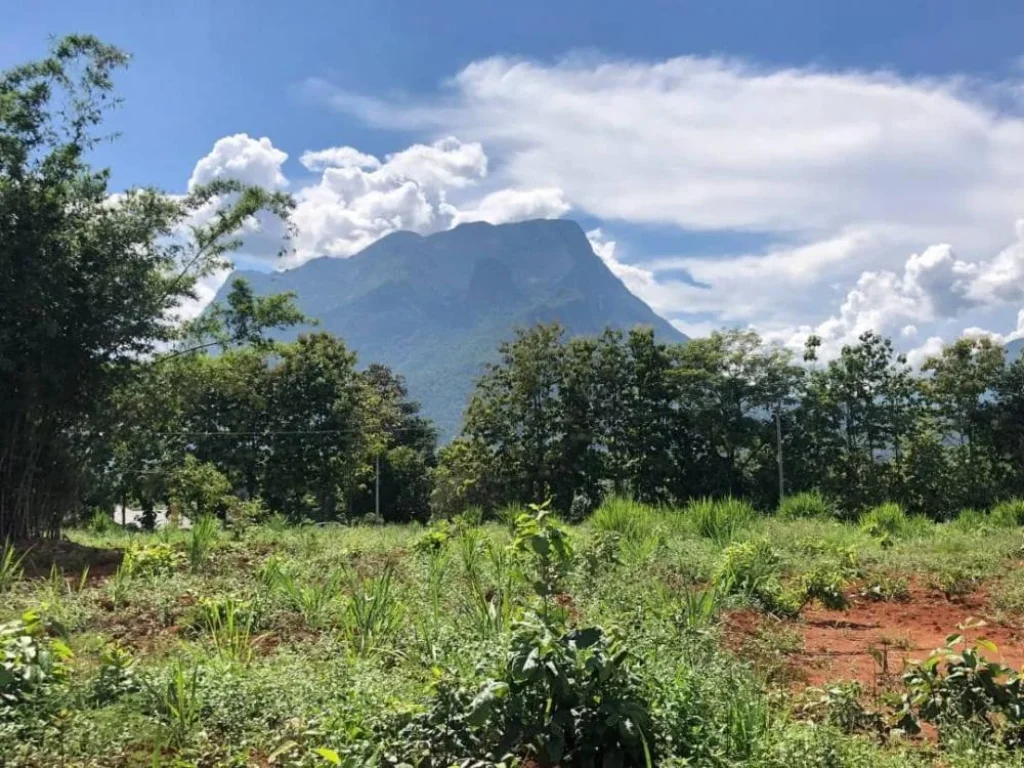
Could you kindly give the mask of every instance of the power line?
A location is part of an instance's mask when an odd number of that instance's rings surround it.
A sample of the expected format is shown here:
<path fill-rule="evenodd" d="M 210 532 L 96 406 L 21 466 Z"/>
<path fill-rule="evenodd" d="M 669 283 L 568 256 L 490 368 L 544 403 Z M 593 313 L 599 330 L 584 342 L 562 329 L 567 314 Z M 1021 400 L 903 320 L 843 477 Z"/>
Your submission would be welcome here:
<path fill-rule="evenodd" d="M 290 435 L 322 435 L 363 434 L 368 430 L 352 428 L 348 429 L 310 430 L 263 430 L 241 431 L 163 431 L 140 429 L 131 430 L 136 434 L 177 437 L 240 437 Z M 422 431 L 429 430 L 429 427 L 421 426 L 385 428 L 383 431 L 389 434 Z"/>

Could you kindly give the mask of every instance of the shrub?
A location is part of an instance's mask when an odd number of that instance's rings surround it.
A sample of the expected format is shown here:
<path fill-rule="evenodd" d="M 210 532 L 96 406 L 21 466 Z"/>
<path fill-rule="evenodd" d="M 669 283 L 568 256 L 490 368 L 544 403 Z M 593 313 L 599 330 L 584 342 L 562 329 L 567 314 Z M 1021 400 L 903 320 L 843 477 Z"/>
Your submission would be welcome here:
<path fill-rule="evenodd" d="M 121 568 L 125 576 L 153 576 L 172 573 L 183 561 L 183 555 L 172 548 L 170 544 L 159 542 L 143 545 L 132 543 L 126 548 Z"/>
<path fill-rule="evenodd" d="M 777 513 L 780 518 L 785 519 L 811 518 L 820 519 L 832 519 L 836 517 L 836 509 L 832 503 L 817 491 L 799 493 L 785 497 L 779 507 Z"/>
<path fill-rule="evenodd" d="M 741 500 L 728 497 L 720 500 L 704 499 L 691 501 L 683 511 L 699 535 L 712 540 L 722 546 L 733 539 L 737 532 L 751 523 L 757 513 L 750 504 Z"/>
<path fill-rule="evenodd" d="M 594 502 L 590 496 L 582 492 L 576 492 L 573 496 L 567 516 L 569 522 L 577 523 L 581 522 L 589 516 L 593 511 L 595 506 Z"/>
<path fill-rule="evenodd" d="M 891 543 L 892 539 L 898 538 L 907 534 L 910 528 L 910 522 L 901 506 L 896 503 L 884 503 L 873 508 L 862 515 L 860 521 L 862 530 L 872 536 L 881 540 L 883 545 Z"/>
<path fill-rule="evenodd" d="M 1012 527 L 1024 525 L 1024 499 L 1012 499 L 1000 503 L 993 507 L 990 513 L 990 519 L 993 524 L 1004 527 Z"/>
<path fill-rule="evenodd" d="M 752 600 L 769 613 L 788 616 L 797 614 L 803 605 L 802 595 L 783 589 L 780 579 L 781 557 L 768 541 L 764 539 L 733 544 L 725 548 L 714 579 L 715 585 L 722 593 L 742 595 Z"/>
<path fill-rule="evenodd" d="M 100 508 L 95 508 L 85 523 L 85 529 L 91 533 L 98 535 L 103 535 L 111 533 L 119 529 L 118 525 L 113 519 L 108 511 Z"/>
<path fill-rule="evenodd" d="M 452 538 L 452 525 L 447 519 L 441 519 L 431 523 L 426 532 L 417 539 L 413 546 L 414 551 L 423 554 L 434 554 L 446 548 Z"/>
<path fill-rule="evenodd" d="M 657 524 L 657 514 L 652 507 L 622 496 L 614 496 L 605 500 L 592 515 L 591 524 L 599 531 L 619 534 L 624 540 L 637 541 L 646 538 L 655 531 Z"/>
<path fill-rule="evenodd" d="M 127 650 L 115 644 L 110 644 L 101 651 L 99 668 L 93 681 L 89 695 L 90 702 L 95 705 L 102 706 L 116 701 L 124 695 L 140 691 L 141 685 L 135 673 L 134 659 Z"/>
<path fill-rule="evenodd" d="M 412 753 L 431 755 L 431 765 L 494 764 L 519 755 L 541 765 L 641 767 L 656 764 L 654 728 L 642 680 L 633 668 L 633 658 L 623 641 L 597 626 L 560 632 L 537 620 L 517 624 L 498 675 L 469 690 L 445 679 L 437 686 L 431 709 L 415 717 L 402 734 Z"/>
<path fill-rule="evenodd" d="M 948 636 L 944 646 L 930 655 L 925 661 L 911 666 L 903 677 L 906 692 L 902 699 L 901 726 L 910 732 L 918 732 L 918 720 L 935 724 L 941 731 L 945 727 L 966 727 L 981 731 L 987 738 L 998 737 L 1008 745 L 1019 747 L 1024 743 L 1024 684 L 1016 671 L 985 658 L 980 651 L 996 652 L 995 646 L 983 639 L 969 645 L 960 633 Z"/>
<path fill-rule="evenodd" d="M 988 515 L 976 509 L 971 508 L 967 508 L 959 511 L 955 518 L 949 521 L 948 525 L 959 530 L 966 532 L 972 532 L 982 529 L 991 525 L 992 521 Z"/>

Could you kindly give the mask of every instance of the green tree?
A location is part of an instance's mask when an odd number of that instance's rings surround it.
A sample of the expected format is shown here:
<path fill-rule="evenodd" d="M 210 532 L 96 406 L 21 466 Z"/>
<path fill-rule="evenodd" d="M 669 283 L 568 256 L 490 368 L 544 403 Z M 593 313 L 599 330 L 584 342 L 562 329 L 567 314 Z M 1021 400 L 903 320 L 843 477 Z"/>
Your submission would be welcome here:
<path fill-rule="evenodd" d="M 260 211 L 287 217 L 291 199 L 227 180 L 196 188 L 184 197 L 170 197 L 150 189 L 134 189 L 113 197 L 108 190 L 108 171 L 91 169 L 85 157 L 102 137 L 96 130 L 113 104 L 113 73 L 127 63 L 126 54 L 89 36 L 70 36 L 57 42 L 48 58 L 0 74 L 0 392 L 0 538 L 56 534 L 65 514 L 80 504 L 84 458 L 96 453 L 102 419 L 97 419 L 126 370 L 180 333 L 174 318 L 181 301 L 194 295 L 195 280 L 225 265 L 225 257 L 237 246 L 242 224 Z"/>
<path fill-rule="evenodd" d="M 921 370 L 930 374 L 924 385 L 946 443 L 954 447 L 954 466 L 960 490 L 959 506 L 986 507 L 994 501 L 994 493 L 1003 482 L 996 453 L 998 441 L 995 432 L 998 422 L 998 402 L 995 397 L 1004 379 L 1005 370 L 1004 349 L 987 338 L 965 338 L 945 347 L 940 355 L 926 361 Z"/>
<path fill-rule="evenodd" d="M 404 379 L 386 366 L 374 363 L 361 374 L 367 388 L 366 416 L 368 451 L 362 473 L 361 491 L 353 501 L 353 514 L 362 516 L 376 511 L 377 475 L 379 470 L 379 502 L 381 517 L 389 522 L 425 521 L 430 515 L 431 474 L 435 465 L 436 431 L 429 421 L 420 416 L 420 404 L 410 399 Z"/>
<path fill-rule="evenodd" d="M 357 486 L 359 471 L 368 453 L 367 407 L 368 387 L 356 369 L 356 357 L 337 337 L 324 333 L 302 335 L 294 344 L 280 348 L 280 362 L 270 370 L 268 406 L 272 426 L 267 437 L 268 455 L 265 480 L 265 497 L 271 508 L 285 513 L 295 519 L 334 520 L 347 513 Z"/>

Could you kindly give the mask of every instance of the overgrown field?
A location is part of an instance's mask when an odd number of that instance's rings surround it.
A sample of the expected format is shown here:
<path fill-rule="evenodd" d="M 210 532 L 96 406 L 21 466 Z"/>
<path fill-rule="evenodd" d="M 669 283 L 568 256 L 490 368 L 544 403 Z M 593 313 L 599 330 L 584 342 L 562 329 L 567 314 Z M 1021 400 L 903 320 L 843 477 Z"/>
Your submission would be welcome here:
<path fill-rule="evenodd" d="M 209 519 L 188 530 L 128 534 L 101 524 L 68 533 L 70 541 L 0 554 L 0 764 L 7 766 L 363 766 L 538 765 L 961 766 L 1024 765 L 1020 756 L 1024 695 L 1015 675 L 1024 654 L 1018 634 L 1024 612 L 1024 505 L 1008 505 L 941 524 L 906 516 L 895 505 L 875 509 L 856 521 L 837 521 L 821 498 L 792 498 L 776 516 L 762 517 L 739 501 L 695 502 L 683 509 L 656 509 L 610 499 L 584 524 L 566 527 L 539 509 L 505 509 L 499 520 L 482 523 L 471 514 L 429 526 L 289 527 L 280 522 L 229 531 Z M 960 625 L 965 628 L 943 653 L 923 663 Z"/>

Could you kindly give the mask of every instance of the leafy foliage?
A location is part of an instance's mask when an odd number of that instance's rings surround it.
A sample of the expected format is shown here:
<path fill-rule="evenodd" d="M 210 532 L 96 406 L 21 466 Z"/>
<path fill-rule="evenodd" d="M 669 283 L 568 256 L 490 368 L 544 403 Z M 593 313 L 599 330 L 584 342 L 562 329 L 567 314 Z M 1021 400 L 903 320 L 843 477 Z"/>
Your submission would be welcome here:
<path fill-rule="evenodd" d="M 981 651 L 996 652 L 994 644 L 980 639 L 969 645 L 962 633 L 948 636 L 945 645 L 931 654 L 926 660 L 910 668 L 903 677 L 907 692 L 903 697 L 902 726 L 916 732 L 918 719 L 945 728 L 964 726 L 979 729 L 987 736 L 996 736 L 1010 746 L 1024 746 L 1024 695 L 1018 672 L 985 658 Z"/>
<path fill-rule="evenodd" d="M 38 614 L 30 611 L 23 614 L 20 619 L 0 625 L 0 721 L 12 714 L 13 710 L 26 705 L 42 694 L 50 687 L 63 681 L 66 676 L 66 663 L 73 655 L 63 640 L 47 637 L 47 625 Z"/>

